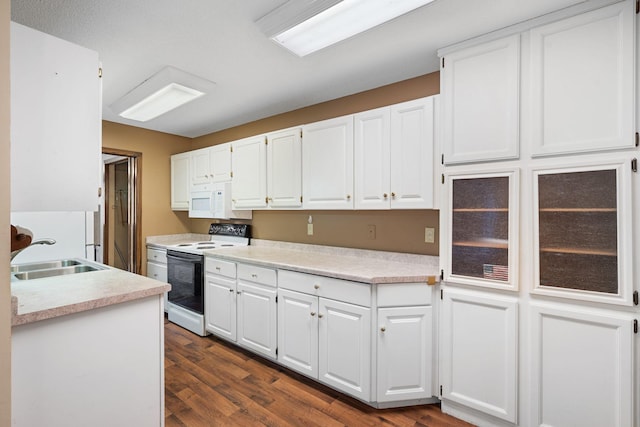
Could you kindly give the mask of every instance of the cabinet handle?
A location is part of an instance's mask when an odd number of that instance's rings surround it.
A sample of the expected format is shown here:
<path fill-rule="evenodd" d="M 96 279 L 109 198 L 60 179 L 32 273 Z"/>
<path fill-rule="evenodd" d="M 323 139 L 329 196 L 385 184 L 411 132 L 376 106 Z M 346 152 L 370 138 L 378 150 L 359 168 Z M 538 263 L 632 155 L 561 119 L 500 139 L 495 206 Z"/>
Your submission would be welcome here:
<path fill-rule="evenodd" d="M 233 289 L 229 289 L 229 290 L 232 294 L 234 291 Z"/>
<path fill-rule="evenodd" d="M 312 316 L 315 316 L 317 314 L 314 312 L 310 312 L 311 317 Z"/>
<path fill-rule="evenodd" d="M 395 192 L 392 192 L 391 195 L 392 198 L 395 198 L 396 195 Z"/>
<path fill-rule="evenodd" d="M 251 277 L 255 279 L 257 279 L 258 275 L 257 277 L 257 274 L 252 274 Z"/>
<path fill-rule="evenodd" d="M 318 318 L 322 318 L 324 315 L 320 313 L 318 314 Z"/>
<path fill-rule="evenodd" d="M 239 295 L 241 294 L 241 291 L 239 291 L 235 292 Z"/>
<path fill-rule="evenodd" d="M 316 289 L 316 290 L 320 288 L 320 285 L 316 284 L 314 285 L 314 289 Z"/>
<path fill-rule="evenodd" d="M 217 266 L 216 268 L 215 266 L 215 270 L 217 271 L 221 271 L 221 268 Z"/>
<path fill-rule="evenodd" d="M 385 199 L 388 198 L 388 194 L 386 193 L 384 193 L 383 196 Z"/>
<path fill-rule="evenodd" d="M 384 326 L 383 325 L 380 329 L 381 332 L 385 332 L 386 331 L 386 327 Z"/>

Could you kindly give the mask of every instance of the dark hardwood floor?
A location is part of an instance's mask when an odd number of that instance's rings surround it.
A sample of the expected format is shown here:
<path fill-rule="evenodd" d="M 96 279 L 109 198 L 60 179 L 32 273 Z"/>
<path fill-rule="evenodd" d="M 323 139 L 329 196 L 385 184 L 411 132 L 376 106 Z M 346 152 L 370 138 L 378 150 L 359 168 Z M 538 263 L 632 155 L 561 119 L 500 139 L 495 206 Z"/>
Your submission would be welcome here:
<path fill-rule="evenodd" d="M 377 410 L 355 400 L 221 340 L 210 336 L 203 338 L 189 332 L 165 320 L 165 416 L 166 426 L 306 426 L 413 426 L 417 427 L 468 426 L 471 425 L 442 413 L 438 405 L 425 405 L 395 409 Z"/>

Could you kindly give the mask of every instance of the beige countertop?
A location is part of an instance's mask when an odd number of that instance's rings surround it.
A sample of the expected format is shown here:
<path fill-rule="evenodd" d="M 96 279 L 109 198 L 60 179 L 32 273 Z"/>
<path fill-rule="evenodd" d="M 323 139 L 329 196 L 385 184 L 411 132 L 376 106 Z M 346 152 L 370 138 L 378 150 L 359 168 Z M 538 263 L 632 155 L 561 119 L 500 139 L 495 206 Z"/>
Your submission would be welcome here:
<path fill-rule="evenodd" d="M 256 240 L 252 240 L 251 246 L 224 248 L 204 252 L 207 256 L 232 261 L 249 263 L 260 266 L 283 269 L 372 284 L 393 283 L 428 282 L 433 284 L 439 280 L 439 258 L 433 256 L 331 247 Z"/>
<path fill-rule="evenodd" d="M 30 280 L 11 282 L 12 302 L 18 300 L 15 306 L 17 310 L 12 317 L 12 325 L 15 326 L 75 313 L 161 294 L 170 290 L 170 285 L 156 280 L 121 270 L 109 268 L 104 270 Z"/>

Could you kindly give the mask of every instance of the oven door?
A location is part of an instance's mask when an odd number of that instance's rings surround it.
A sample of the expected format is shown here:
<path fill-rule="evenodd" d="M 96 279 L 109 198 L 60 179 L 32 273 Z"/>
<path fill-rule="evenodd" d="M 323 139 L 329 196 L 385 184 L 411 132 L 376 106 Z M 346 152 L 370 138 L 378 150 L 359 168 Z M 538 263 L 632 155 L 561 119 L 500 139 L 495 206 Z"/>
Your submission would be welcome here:
<path fill-rule="evenodd" d="M 169 303 L 178 305 L 186 309 L 199 314 L 204 314 L 204 256 L 167 250 L 167 272 L 168 282 L 172 287 L 168 294 Z"/>

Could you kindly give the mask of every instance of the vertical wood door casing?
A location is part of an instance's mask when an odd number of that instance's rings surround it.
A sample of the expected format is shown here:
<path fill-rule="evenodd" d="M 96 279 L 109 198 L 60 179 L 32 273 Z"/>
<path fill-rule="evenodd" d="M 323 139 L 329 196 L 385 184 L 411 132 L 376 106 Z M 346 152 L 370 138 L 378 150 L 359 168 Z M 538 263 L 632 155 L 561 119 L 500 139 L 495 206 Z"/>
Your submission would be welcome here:
<path fill-rule="evenodd" d="M 190 182 L 190 177 L 189 173 L 190 167 L 190 152 L 173 155 L 171 157 L 171 210 L 189 210 Z"/>
<path fill-rule="evenodd" d="M 633 330 L 634 315 L 588 308 L 539 302 L 532 304 L 531 313 L 533 346 L 532 369 L 532 426 L 549 426 L 576 425 L 587 427 L 611 426 L 618 427 L 634 425 L 633 376 L 629 374 L 634 371 Z"/>
<path fill-rule="evenodd" d="M 297 208 L 302 206 L 302 153 L 301 128 L 294 128 L 267 135 L 267 188 L 270 208 Z"/>
<path fill-rule="evenodd" d="M 442 384 L 442 398 L 455 402 L 513 423 L 517 423 L 518 385 L 518 302 L 516 298 L 447 287 L 443 294 L 441 319 L 442 331 L 448 331 L 440 336 L 440 380 Z"/>
<path fill-rule="evenodd" d="M 519 99 L 520 77 L 520 35 L 516 34 L 490 42 L 460 50 L 449 54 L 443 59 L 445 67 L 441 67 L 441 92 L 443 111 L 443 139 L 445 164 L 465 163 L 519 158 Z"/>
<path fill-rule="evenodd" d="M 635 93 L 628 88 L 634 87 L 634 46 L 633 39 L 635 15 L 635 2 L 628 1 L 618 3 L 570 18 L 531 29 L 532 129 L 533 156 L 550 154 L 633 148 L 635 144 Z"/>
<path fill-rule="evenodd" d="M 272 359 L 276 359 L 277 337 L 277 319 L 276 288 L 263 286 L 238 280 L 237 287 L 237 343 L 242 346 Z"/>
<path fill-rule="evenodd" d="M 370 400 L 371 356 L 371 312 L 369 308 L 323 298 L 319 298 L 319 312 L 321 316 L 318 320 L 319 333 L 319 364 L 318 379 L 326 384 L 355 396 L 366 401 Z"/>
<path fill-rule="evenodd" d="M 232 202 L 234 209 L 251 208 L 263 208 L 267 206 L 267 200 L 266 143 L 265 135 L 249 138 L 238 141 L 232 142 L 233 153 Z"/>
<path fill-rule="evenodd" d="M 387 307 L 378 309 L 377 354 L 377 402 L 385 402 L 403 400 L 428 398 L 432 396 L 432 363 L 433 321 L 432 314 L 433 310 L 431 306 L 416 306 L 412 307 Z"/>
<path fill-rule="evenodd" d="M 303 209 L 352 209 L 354 205 L 353 198 L 354 181 L 353 176 L 353 145 L 354 141 L 353 122 L 353 115 L 326 120 L 308 125 L 303 126 L 302 154 L 303 190 Z"/>
<path fill-rule="evenodd" d="M 279 288 L 278 293 L 278 361 L 284 365 L 296 371 L 313 378 L 318 378 L 318 298 L 315 296 Z"/>

